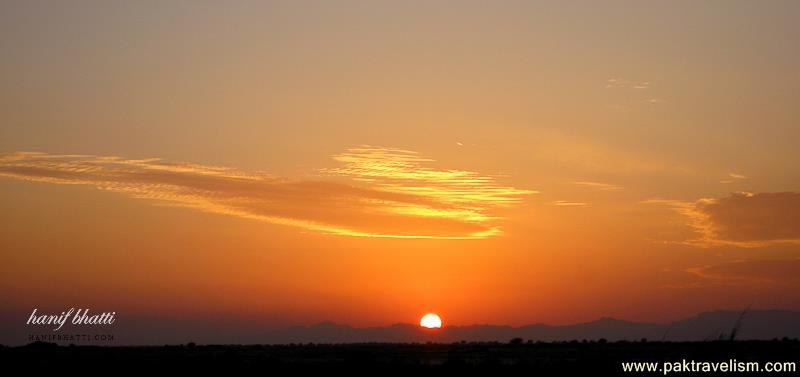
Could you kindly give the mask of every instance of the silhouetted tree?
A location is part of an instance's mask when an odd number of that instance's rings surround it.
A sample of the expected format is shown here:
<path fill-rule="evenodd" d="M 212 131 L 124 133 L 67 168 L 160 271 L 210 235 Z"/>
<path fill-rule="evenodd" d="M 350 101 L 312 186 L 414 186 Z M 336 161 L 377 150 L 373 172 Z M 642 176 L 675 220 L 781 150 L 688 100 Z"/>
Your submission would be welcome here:
<path fill-rule="evenodd" d="M 744 318 L 746 314 L 750 309 L 750 305 L 747 306 L 740 314 L 737 319 L 731 331 L 729 339 L 730 341 L 734 341 L 740 330 L 742 325 L 742 321 Z"/>

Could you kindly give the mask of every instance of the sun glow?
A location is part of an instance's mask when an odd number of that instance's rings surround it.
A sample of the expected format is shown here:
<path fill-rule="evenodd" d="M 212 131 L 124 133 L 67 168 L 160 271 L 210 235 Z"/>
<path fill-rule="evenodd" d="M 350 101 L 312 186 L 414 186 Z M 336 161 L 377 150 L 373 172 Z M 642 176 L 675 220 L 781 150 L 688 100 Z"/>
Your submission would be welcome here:
<path fill-rule="evenodd" d="M 441 318 L 436 314 L 432 313 L 428 313 L 421 318 L 420 322 L 420 326 L 422 327 L 431 329 L 436 328 L 441 328 L 442 324 Z"/>

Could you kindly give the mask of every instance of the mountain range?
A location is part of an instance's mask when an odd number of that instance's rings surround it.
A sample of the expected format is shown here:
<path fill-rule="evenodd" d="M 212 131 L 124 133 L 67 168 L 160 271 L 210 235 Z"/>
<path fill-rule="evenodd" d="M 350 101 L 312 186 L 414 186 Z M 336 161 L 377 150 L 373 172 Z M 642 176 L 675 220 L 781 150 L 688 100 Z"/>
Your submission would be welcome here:
<path fill-rule="evenodd" d="M 301 343 L 424 342 L 495 341 L 506 342 L 514 338 L 535 341 L 605 340 L 609 341 L 630 340 L 701 341 L 706 340 L 729 339 L 734 331 L 736 340 L 765 340 L 800 337 L 800 312 L 783 310 L 739 311 L 728 311 L 720 310 L 702 313 L 692 317 L 666 324 L 635 322 L 605 317 L 591 322 L 557 326 L 542 324 L 533 324 L 516 327 L 497 325 L 446 326 L 440 329 L 430 330 L 411 324 L 397 324 L 380 327 L 358 328 L 331 322 L 324 322 L 310 326 L 297 326 L 273 330 L 263 334 L 263 342 L 271 344 L 286 343 Z"/>

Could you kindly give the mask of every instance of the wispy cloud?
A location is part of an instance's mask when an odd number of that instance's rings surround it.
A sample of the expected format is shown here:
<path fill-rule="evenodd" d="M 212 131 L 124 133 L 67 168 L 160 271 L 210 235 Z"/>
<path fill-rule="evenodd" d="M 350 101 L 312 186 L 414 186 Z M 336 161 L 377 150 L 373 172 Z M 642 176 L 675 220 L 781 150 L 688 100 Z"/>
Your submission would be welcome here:
<path fill-rule="evenodd" d="M 651 82 L 647 81 L 634 81 L 622 78 L 608 78 L 606 82 L 605 88 L 611 89 L 612 88 L 617 88 L 630 89 L 643 90 L 651 88 Z"/>
<path fill-rule="evenodd" d="M 734 183 L 738 181 L 749 179 L 749 177 L 741 174 L 733 173 L 728 173 L 727 175 L 727 179 L 721 180 L 720 183 L 727 184 Z"/>
<path fill-rule="evenodd" d="M 481 222 L 494 219 L 487 211 L 493 207 L 513 205 L 520 202 L 524 196 L 537 193 L 536 191 L 520 189 L 498 184 L 495 177 L 482 175 L 471 171 L 435 168 L 426 165 L 435 162 L 413 151 L 391 148 L 362 146 L 349 149 L 345 152 L 334 156 L 334 159 L 345 164 L 341 168 L 323 169 L 325 173 L 343 176 L 365 183 L 386 192 L 423 197 L 441 204 L 443 208 L 428 208 L 404 205 L 388 207 L 390 211 L 426 216 L 463 219 Z"/>
<path fill-rule="evenodd" d="M 633 106 L 638 103 L 649 105 L 656 105 L 665 102 L 663 99 L 655 96 L 652 89 L 653 85 L 650 81 L 639 81 L 622 78 L 608 78 L 605 83 L 605 88 L 615 93 L 625 99 L 624 103 L 612 104 L 611 108 L 627 111 Z"/>
<path fill-rule="evenodd" d="M 614 191 L 621 190 L 623 187 L 616 185 L 607 183 L 590 181 L 574 181 L 573 184 L 597 189 L 605 191 Z"/>
<path fill-rule="evenodd" d="M 751 284 L 755 283 L 776 284 L 785 284 L 800 281 L 800 258 L 792 258 L 788 259 L 744 259 L 710 265 L 700 266 L 688 268 L 683 271 L 704 279 L 718 282 Z"/>
<path fill-rule="evenodd" d="M 566 201 L 562 200 L 558 200 L 551 203 L 555 206 L 568 207 L 584 207 L 589 205 L 590 204 L 584 202 Z"/>
<path fill-rule="evenodd" d="M 357 181 L 352 184 L 324 181 L 296 181 L 280 178 L 261 172 L 247 172 L 231 168 L 182 163 L 171 163 L 156 159 L 128 159 L 117 157 L 82 155 L 53 155 L 42 153 L 20 152 L 0 156 L 0 176 L 58 184 L 85 185 L 163 204 L 292 226 L 332 234 L 371 237 L 464 239 L 488 237 L 502 233 L 497 224 L 498 217 L 490 214 L 493 208 L 519 203 L 524 196 L 534 192 L 495 184 L 494 178 L 467 171 L 435 169 L 421 166 L 434 161 L 418 157 L 415 152 L 380 148 L 356 148 L 334 158 L 345 163 L 345 167 L 327 171 L 352 177 Z"/>

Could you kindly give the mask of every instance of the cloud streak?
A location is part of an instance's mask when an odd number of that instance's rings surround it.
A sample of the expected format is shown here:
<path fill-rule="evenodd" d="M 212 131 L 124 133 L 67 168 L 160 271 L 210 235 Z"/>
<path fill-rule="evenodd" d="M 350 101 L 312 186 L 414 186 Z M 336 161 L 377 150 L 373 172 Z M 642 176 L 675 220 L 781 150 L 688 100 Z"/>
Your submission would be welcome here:
<path fill-rule="evenodd" d="M 519 203 L 524 196 L 533 192 L 498 185 L 493 178 L 466 171 L 433 169 L 422 165 L 433 161 L 416 156 L 414 152 L 372 147 L 369 151 L 355 148 L 334 158 L 345 163 L 343 168 L 327 171 L 355 178 L 357 185 L 319 180 L 295 181 L 276 177 L 262 172 L 248 172 L 230 168 L 184 163 L 173 163 L 155 159 L 128 159 L 110 156 L 72 155 L 55 155 L 31 152 L 19 152 L 0 156 L 0 176 L 47 183 L 90 186 L 165 205 L 185 207 L 208 212 L 298 227 L 311 231 L 348 236 L 403 238 L 467 239 L 484 238 L 500 234 L 499 217 L 490 214 L 493 208 Z"/>
<path fill-rule="evenodd" d="M 562 207 L 585 207 L 589 205 L 588 203 L 582 202 L 568 201 L 562 200 L 552 201 L 552 205 Z"/>
<path fill-rule="evenodd" d="M 631 89 L 643 90 L 651 88 L 651 82 L 647 81 L 632 81 L 627 79 L 621 78 L 610 78 L 606 80 L 605 88 L 610 89 L 614 88 Z"/>
<path fill-rule="evenodd" d="M 784 283 L 797 282 L 800 278 L 800 258 L 794 258 L 790 259 L 769 259 L 765 260 L 751 259 L 739 260 L 716 264 L 689 268 L 684 271 L 701 278 L 714 281 L 727 282 L 739 282 L 751 284 L 755 282 L 770 283 Z"/>
<path fill-rule="evenodd" d="M 727 179 L 719 181 L 721 182 L 719 183 L 727 184 L 734 183 L 743 180 L 749 179 L 750 178 L 746 176 L 741 174 L 733 173 L 728 173 L 727 178 Z"/>
<path fill-rule="evenodd" d="M 588 181 L 574 181 L 573 184 L 592 188 L 605 191 L 617 191 L 622 189 L 622 187 L 617 185 L 607 183 Z"/>

